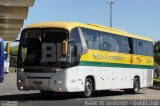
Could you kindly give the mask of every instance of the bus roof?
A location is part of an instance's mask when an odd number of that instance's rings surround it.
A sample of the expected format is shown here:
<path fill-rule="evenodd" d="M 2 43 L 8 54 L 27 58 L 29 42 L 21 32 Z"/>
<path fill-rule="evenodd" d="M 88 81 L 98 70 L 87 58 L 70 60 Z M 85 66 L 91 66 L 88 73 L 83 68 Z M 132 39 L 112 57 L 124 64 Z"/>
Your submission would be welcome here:
<path fill-rule="evenodd" d="M 76 27 L 80 27 L 87 28 L 91 29 L 105 32 L 112 33 L 128 37 L 135 38 L 139 39 L 153 42 L 153 40 L 148 38 L 132 34 L 130 34 L 122 30 L 121 30 L 114 28 L 104 26 L 95 24 L 84 24 L 76 22 L 44 22 L 40 23 L 32 24 L 26 27 L 25 29 L 36 28 L 61 28 L 66 29 L 70 31 L 74 28 Z"/>

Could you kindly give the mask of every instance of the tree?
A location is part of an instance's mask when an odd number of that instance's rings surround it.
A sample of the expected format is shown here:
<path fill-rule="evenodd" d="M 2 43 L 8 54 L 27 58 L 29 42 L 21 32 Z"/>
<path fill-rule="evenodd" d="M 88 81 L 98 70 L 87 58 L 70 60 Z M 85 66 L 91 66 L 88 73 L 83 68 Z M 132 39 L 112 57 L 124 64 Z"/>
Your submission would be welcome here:
<path fill-rule="evenodd" d="M 17 65 L 18 51 L 18 46 L 14 46 L 10 48 L 10 67 L 16 67 Z M 23 49 L 22 52 L 22 57 L 25 58 L 27 54 L 27 49 Z"/>
<path fill-rule="evenodd" d="M 160 64 L 160 41 L 156 41 L 154 44 L 154 59 L 157 64 Z"/>
<path fill-rule="evenodd" d="M 10 67 L 16 67 L 17 63 L 18 50 L 18 46 L 13 46 L 15 47 L 11 47 L 10 50 Z"/>
<path fill-rule="evenodd" d="M 158 53 L 159 52 L 160 54 L 160 41 L 156 41 L 154 44 L 154 53 Z"/>
<path fill-rule="evenodd" d="M 159 77 L 159 72 L 160 58 L 160 41 L 156 41 L 154 44 L 154 58 L 155 62 L 154 67 L 154 71 L 156 74 L 158 79 Z"/>

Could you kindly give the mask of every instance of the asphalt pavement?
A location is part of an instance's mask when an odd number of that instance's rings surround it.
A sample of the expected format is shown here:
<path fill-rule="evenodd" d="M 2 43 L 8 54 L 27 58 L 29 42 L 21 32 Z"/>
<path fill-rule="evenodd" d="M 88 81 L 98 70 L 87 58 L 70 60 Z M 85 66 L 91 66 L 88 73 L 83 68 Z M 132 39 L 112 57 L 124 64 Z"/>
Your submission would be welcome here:
<path fill-rule="evenodd" d="M 159 106 L 160 104 L 160 95 L 160 89 L 155 87 L 156 88 L 145 88 L 140 90 L 139 94 L 134 95 L 132 94 L 125 94 L 124 91 L 120 90 L 103 91 L 97 92 L 95 93 L 93 97 L 89 98 L 83 98 L 82 93 L 67 93 L 53 94 L 52 97 L 42 97 L 39 92 L 40 91 L 19 91 L 16 86 L 16 73 L 10 73 L 6 75 L 5 74 L 5 79 L 3 83 L 0 83 L 0 105 L 5 106 L 100 106 L 111 106 L 111 103 L 107 101 L 123 101 L 121 102 L 113 102 L 118 104 L 113 105 L 122 105 L 126 106 L 126 104 L 119 104 L 120 103 L 126 103 L 125 101 L 146 100 L 153 100 L 153 103 L 157 103 L 153 106 Z M 127 102 L 130 103 L 132 102 Z"/>

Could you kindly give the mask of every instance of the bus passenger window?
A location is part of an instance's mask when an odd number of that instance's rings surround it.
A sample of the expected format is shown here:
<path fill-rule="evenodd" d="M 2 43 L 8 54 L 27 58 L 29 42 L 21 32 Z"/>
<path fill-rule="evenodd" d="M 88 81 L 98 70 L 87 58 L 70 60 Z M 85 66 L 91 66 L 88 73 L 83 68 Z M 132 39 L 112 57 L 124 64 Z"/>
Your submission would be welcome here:
<path fill-rule="evenodd" d="M 114 39 L 113 43 L 114 43 L 115 46 L 114 51 L 116 52 L 125 53 L 129 54 L 131 50 L 130 44 L 129 43 L 129 39 L 127 37 L 115 35 L 111 37 L 115 38 Z"/>
<path fill-rule="evenodd" d="M 105 33 L 101 33 L 100 38 L 100 50 L 108 51 L 112 51 L 113 45 L 112 41 L 113 41 L 112 37 L 108 35 Z"/>
<path fill-rule="evenodd" d="M 87 29 L 82 28 L 82 31 L 86 41 L 87 41 L 87 44 L 89 49 L 99 50 L 99 35 L 98 31 Z"/>
<path fill-rule="evenodd" d="M 78 28 L 74 28 L 74 30 L 73 28 L 70 35 L 70 39 L 75 41 L 77 43 L 78 49 L 78 54 L 81 54 L 82 52 L 82 46 L 80 36 L 78 30 Z"/>
<path fill-rule="evenodd" d="M 133 39 L 132 38 L 128 38 L 129 45 L 130 51 L 129 49 L 129 54 L 133 54 Z"/>
<path fill-rule="evenodd" d="M 112 41 L 111 42 L 113 43 L 112 50 L 111 51 L 115 52 L 119 52 L 120 51 L 119 47 L 120 48 L 117 42 L 117 39 L 116 41 L 114 34 L 112 37 Z"/>
<path fill-rule="evenodd" d="M 70 39 L 74 40 L 78 43 L 82 43 L 81 42 L 78 30 L 77 28 L 76 28 L 72 30 L 71 33 Z"/>
<path fill-rule="evenodd" d="M 130 51 L 130 49 L 128 39 L 125 39 L 124 41 L 125 53 L 129 53 Z"/>
<path fill-rule="evenodd" d="M 142 55 L 146 55 L 145 48 L 145 42 L 141 40 L 137 40 L 137 54 Z"/>
<path fill-rule="evenodd" d="M 151 42 L 146 42 L 146 55 L 149 56 L 153 56 L 153 43 Z"/>

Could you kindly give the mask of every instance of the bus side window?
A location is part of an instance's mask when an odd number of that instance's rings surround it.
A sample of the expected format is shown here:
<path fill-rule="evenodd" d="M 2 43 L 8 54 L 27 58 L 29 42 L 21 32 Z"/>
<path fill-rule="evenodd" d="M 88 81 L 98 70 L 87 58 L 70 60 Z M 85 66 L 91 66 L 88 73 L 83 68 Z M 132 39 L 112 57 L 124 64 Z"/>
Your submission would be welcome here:
<path fill-rule="evenodd" d="M 78 43 L 81 43 L 80 36 L 79 35 L 78 28 L 76 28 L 71 31 L 71 35 L 70 38 L 74 40 Z"/>
<path fill-rule="evenodd" d="M 99 32 L 94 30 L 82 28 L 82 31 L 86 41 L 87 41 L 87 45 L 89 49 L 99 50 Z"/>
<path fill-rule="evenodd" d="M 146 55 L 149 56 L 153 56 L 153 43 L 151 42 L 146 42 Z"/>
<path fill-rule="evenodd" d="M 128 54 L 132 53 L 132 49 L 131 48 L 133 44 L 130 46 L 130 44 L 128 43 L 130 43 L 128 38 L 124 38 L 124 41 L 125 53 L 129 53 Z"/>
<path fill-rule="evenodd" d="M 138 40 L 134 39 L 133 40 L 133 54 L 137 54 L 137 42 L 136 41 Z"/>
<path fill-rule="evenodd" d="M 75 41 L 77 43 L 78 49 L 78 54 L 81 54 L 82 52 L 82 46 L 80 36 L 78 30 L 78 28 L 74 28 L 74 30 L 73 28 L 70 35 L 70 39 Z"/>
<path fill-rule="evenodd" d="M 116 39 L 116 35 L 112 35 L 111 38 L 112 46 L 112 50 L 111 51 L 115 52 L 119 52 L 120 50 L 120 48 L 118 43 Z"/>
<path fill-rule="evenodd" d="M 134 47 L 133 45 L 134 49 L 134 54 L 142 55 L 146 55 L 146 46 L 145 41 L 137 39 L 133 39 L 133 43 Z"/>
<path fill-rule="evenodd" d="M 108 51 L 112 51 L 113 45 L 112 41 L 112 37 L 106 33 L 101 33 L 100 36 L 100 50 Z"/>
<path fill-rule="evenodd" d="M 115 36 L 113 36 L 117 43 L 118 48 L 117 46 L 118 49 L 119 47 L 118 52 L 123 53 L 127 53 L 127 55 L 130 51 L 130 48 L 128 38 L 127 37 L 114 35 Z"/>
<path fill-rule="evenodd" d="M 92 49 L 93 39 L 93 35 L 92 35 L 90 30 L 86 29 L 83 28 L 82 31 L 84 36 L 87 43 L 88 48 L 91 49 Z"/>
<path fill-rule="evenodd" d="M 129 45 L 130 51 L 129 49 L 129 54 L 133 54 L 134 53 L 133 50 L 133 39 L 132 38 L 128 38 Z"/>
<path fill-rule="evenodd" d="M 136 45 L 137 43 L 137 54 L 142 55 L 146 55 L 145 48 L 145 42 L 141 40 L 137 40 Z"/>

